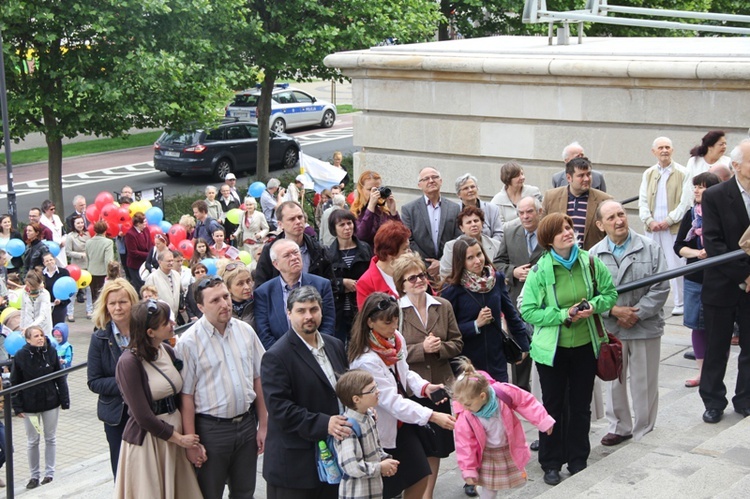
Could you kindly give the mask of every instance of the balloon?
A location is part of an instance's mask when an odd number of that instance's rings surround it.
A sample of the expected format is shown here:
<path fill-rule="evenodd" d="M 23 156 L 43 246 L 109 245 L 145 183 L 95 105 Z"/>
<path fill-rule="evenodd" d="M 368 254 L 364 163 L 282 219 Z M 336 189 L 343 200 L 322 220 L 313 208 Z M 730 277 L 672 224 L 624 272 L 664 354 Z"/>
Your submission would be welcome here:
<path fill-rule="evenodd" d="M 321 194 L 320 193 L 316 193 L 313 198 L 313 206 L 317 207 L 320 202 L 322 198 Z"/>
<path fill-rule="evenodd" d="M 144 211 L 143 209 L 140 201 L 136 201 L 127 206 L 131 217 L 135 215 L 135 214 L 139 212 L 143 213 Z"/>
<path fill-rule="evenodd" d="M 72 278 L 76 281 L 80 278 L 82 269 L 77 265 L 75 264 L 70 264 L 65 268 L 67 269 L 69 273 L 71 278 Z"/>
<path fill-rule="evenodd" d="M 189 260 L 193 256 L 194 250 L 192 242 L 186 239 L 182 239 L 178 244 L 177 247 L 179 251 L 180 251 L 184 258 Z"/>
<path fill-rule="evenodd" d="M 226 219 L 233 224 L 237 225 L 239 223 L 242 212 L 240 209 L 235 208 L 230 210 L 226 213 Z"/>
<path fill-rule="evenodd" d="M 89 233 L 91 237 L 94 237 L 96 235 L 94 227 L 94 223 L 90 223 L 87 229 L 86 229 Z"/>
<path fill-rule="evenodd" d="M 48 248 L 50 253 L 55 257 L 56 257 L 60 254 L 61 249 L 59 244 L 53 241 L 44 240 L 43 243 Z"/>
<path fill-rule="evenodd" d="M 91 204 L 86 207 L 85 214 L 86 217 L 89 222 L 94 223 L 100 219 L 100 210 L 97 205 Z"/>
<path fill-rule="evenodd" d="M 149 225 L 158 225 L 163 219 L 163 212 L 160 208 L 156 207 L 151 207 L 144 213 L 147 221 Z"/>
<path fill-rule="evenodd" d="M 348 204 L 351 205 L 353 204 L 356 198 L 355 192 L 351 192 L 347 197 L 346 199 Z"/>
<path fill-rule="evenodd" d="M 8 292 L 8 302 L 9 306 L 16 308 L 20 310 L 22 306 L 23 296 L 24 292 L 21 290 L 12 290 Z"/>
<path fill-rule="evenodd" d="M 238 256 L 241 261 L 246 265 L 250 265 L 252 261 L 252 257 L 250 253 L 244 250 L 240 251 Z"/>
<path fill-rule="evenodd" d="M 12 331 L 6 338 L 4 343 L 4 347 L 7 353 L 12 356 L 16 354 L 26 343 L 24 336 L 22 335 L 20 331 Z"/>
<path fill-rule="evenodd" d="M 144 214 L 152 207 L 152 203 L 150 201 L 146 200 L 142 200 L 140 201 L 142 209 L 142 210 Z"/>
<path fill-rule="evenodd" d="M 25 250 L 25 246 L 22 240 L 18 239 L 10 239 L 7 244 L 5 249 L 7 253 L 14 257 L 18 257 L 22 256 Z"/>
<path fill-rule="evenodd" d="M 262 194 L 266 187 L 264 183 L 259 181 L 256 181 L 249 186 L 248 193 L 251 197 L 259 198 Z"/>
<path fill-rule="evenodd" d="M 82 270 L 79 278 L 76 282 L 77 288 L 81 289 L 89 286 L 92 280 L 92 276 L 88 270 Z"/>
<path fill-rule="evenodd" d="M 105 205 L 109 204 L 114 202 L 114 197 L 111 193 L 106 191 L 102 191 L 96 196 L 95 201 L 95 206 L 101 211 Z M 89 221 L 95 221 L 94 219 Z"/>
<path fill-rule="evenodd" d="M 4 309 L 2 313 L 0 313 L 0 323 L 4 323 L 8 316 L 11 314 L 20 310 L 14 307 L 10 306 L 9 306 Z"/>
<path fill-rule="evenodd" d="M 120 229 L 119 224 L 115 221 L 109 220 L 108 222 L 107 220 L 108 227 L 107 225 L 106 235 L 111 238 L 113 238 L 119 235 Z"/>
<path fill-rule="evenodd" d="M 169 228 L 168 232 L 170 239 L 174 244 L 178 244 L 182 241 L 186 239 L 187 235 L 187 231 L 182 225 L 178 224 L 174 224 Z"/>
<path fill-rule="evenodd" d="M 113 203 L 109 203 L 101 208 L 100 214 L 101 218 L 109 222 L 117 222 L 119 217 L 118 212 L 119 208 Z"/>
<path fill-rule="evenodd" d="M 132 220 L 129 218 L 120 224 L 121 230 L 124 234 L 125 233 L 130 230 L 133 226 Z"/>
<path fill-rule="evenodd" d="M 207 270 L 207 275 L 217 275 L 216 259 L 212 258 L 206 258 L 202 260 L 199 262 L 206 266 Z"/>
<path fill-rule="evenodd" d="M 129 209 L 127 206 L 120 206 L 117 211 L 118 216 L 117 218 L 117 222 L 119 223 L 123 223 L 127 221 L 131 220 Z"/>
<path fill-rule="evenodd" d="M 67 276 L 65 276 L 58 279 L 53 286 L 53 295 L 55 299 L 63 300 L 67 300 L 74 296 L 77 293 L 78 287 L 75 280 Z"/>
<path fill-rule="evenodd" d="M 152 242 L 153 244 L 155 240 L 155 239 L 157 235 L 163 235 L 164 233 L 159 225 L 152 225 L 148 227 L 150 234 Z"/>
<path fill-rule="evenodd" d="M 169 231 L 172 225 L 171 223 L 165 220 L 162 220 L 159 224 L 163 232 L 163 233 L 168 234 Z"/>

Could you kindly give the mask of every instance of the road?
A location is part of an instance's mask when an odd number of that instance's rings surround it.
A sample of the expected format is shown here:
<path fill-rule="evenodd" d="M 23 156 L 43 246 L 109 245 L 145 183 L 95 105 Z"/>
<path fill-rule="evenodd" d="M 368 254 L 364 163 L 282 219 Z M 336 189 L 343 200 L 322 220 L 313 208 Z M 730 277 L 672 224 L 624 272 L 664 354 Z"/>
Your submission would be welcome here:
<path fill-rule="evenodd" d="M 211 182 L 207 177 L 185 176 L 171 179 L 164 173 L 155 171 L 152 165 L 153 151 L 150 146 L 115 152 L 67 159 L 63 160 L 63 194 L 65 201 L 63 208 L 66 214 L 72 209 L 72 197 L 82 193 L 90 204 L 101 191 L 119 191 L 123 185 L 129 185 L 136 191 L 163 187 L 165 196 L 200 191 Z M 352 115 L 341 115 L 331 129 L 309 128 L 292 133 L 300 141 L 304 154 L 329 161 L 333 152 L 338 150 L 346 154 L 354 152 L 353 142 Z M 47 162 L 14 167 L 14 185 L 17 195 L 19 221 L 27 220 L 28 209 L 39 206 L 48 197 Z M 250 178 L 239 177 L 238 187 L 248 186 Z M 0 203 L 5 204 L 6 194 L 0 194 Z M 0 192 L 7 192 L 7 185 L 0 185 Z M 0 173 L 5 180 L 4 167 Z M 62 210 L 58 209 L 58 214 L 62 214 Z"/>

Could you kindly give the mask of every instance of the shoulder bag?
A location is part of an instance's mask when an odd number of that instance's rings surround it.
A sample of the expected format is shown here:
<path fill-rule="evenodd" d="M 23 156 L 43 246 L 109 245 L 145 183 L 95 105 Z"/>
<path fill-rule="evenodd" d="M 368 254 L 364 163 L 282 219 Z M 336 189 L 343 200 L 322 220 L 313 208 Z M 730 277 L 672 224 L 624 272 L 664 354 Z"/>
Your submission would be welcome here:
<path fill-rule="evenodd" d="M 599 356 L 597 360 L 597 368 L 596 375 L 604 381 L 613 381 L 616 379 L 622 382 L 622 373 L 623 363 L 622 344 L 618 338 L 611 333 L 606 332 L 608 343 L 601 343 Z M 590 269 L 594 290 L 594 296 L 598 295 L 598 288 L 595 273 L 595 264 L 593 255 L 589 254 Z M 605 338 L 605 333 L 600 314 L 593 314 L 592 319 L 594 320 L 599 338 Z"/>

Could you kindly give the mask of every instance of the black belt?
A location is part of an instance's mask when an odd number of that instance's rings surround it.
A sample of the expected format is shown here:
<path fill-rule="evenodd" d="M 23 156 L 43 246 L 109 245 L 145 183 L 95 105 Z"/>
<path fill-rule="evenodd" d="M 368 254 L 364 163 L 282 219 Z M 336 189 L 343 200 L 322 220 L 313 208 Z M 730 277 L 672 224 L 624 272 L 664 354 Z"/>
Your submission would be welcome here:
<path fill-rule="evenodd" d="M 155 415 L 159 415 L 167 413 L 170 414 L 174 413 L 177 409 L 176 399 L 174 395 L 169 395 L 169 396 L 159 400 L 152 402 L 152 408 Z"/>
<path fill-rule="evenodd" d="M 218 417 L 208 414 L 200 414 L 202 413 L 195 414 L 196 417 L 222 423 L 241 423 L 252 411 L 253 407 L 252 404 L 248 411 L 233 418 L 224 418 Z"/>

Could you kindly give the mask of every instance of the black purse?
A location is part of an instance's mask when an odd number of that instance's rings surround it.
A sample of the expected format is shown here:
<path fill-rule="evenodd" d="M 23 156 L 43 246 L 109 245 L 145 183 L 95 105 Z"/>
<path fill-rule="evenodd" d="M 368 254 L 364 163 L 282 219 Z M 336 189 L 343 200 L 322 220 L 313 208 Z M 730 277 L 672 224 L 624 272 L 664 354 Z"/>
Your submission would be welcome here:
<path fill-rule="evenodd" d="M 483 327 L 489 326 L 497 328 L 500 332 L 503 340 L 503 351 L 507 363 L 515 364 L 523 359 L 523 352 L 520 346 L 511 335 L 500 326 L 493 317 L 493 319 L 490 323 Z M 478 300 L 466 289 L 464 287 L 464 290 L 467 294 L 470 297 L 479 305 L 486 306 L 486 304 L 480 304 Z"/>

